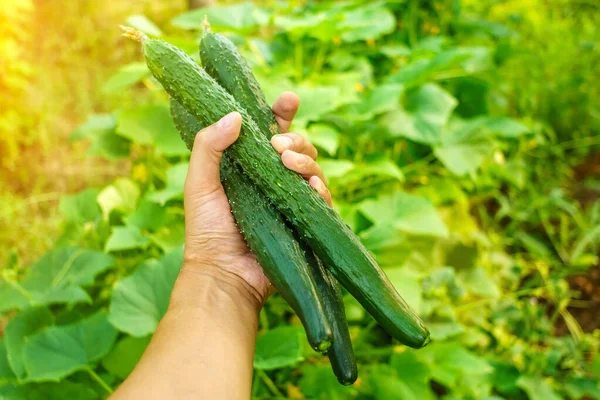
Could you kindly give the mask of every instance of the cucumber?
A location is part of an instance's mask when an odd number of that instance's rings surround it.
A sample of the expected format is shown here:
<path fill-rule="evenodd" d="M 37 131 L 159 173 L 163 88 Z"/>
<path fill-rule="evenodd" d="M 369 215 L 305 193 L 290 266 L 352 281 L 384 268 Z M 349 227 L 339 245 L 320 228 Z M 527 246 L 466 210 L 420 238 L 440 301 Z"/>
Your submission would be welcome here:
<path fill-rule="evenodd" d="M 329 318 L 333 334 L 333 345 L 328 349 L 327 354 L 332 368 L 339 382 L 344 385 L 350 385 L 354 383 L 358 376 L 357 365 L 347 324 L 345 309 L 340 285 L 330 272 L 326 269 L 318 258 L 309 250 L 305 252 L 308 263 L 313 270 L 313 275 L 318 289 L 322 294 L 324 309 Z"/>
<path fill-rule="evenodd" d="M 325 309 L 310 268 L 301 249 L 279 214 L 271 207 L 267 199 L 259 192 L 228 155 L 224 154 L 221 164 L 221 181 L 231 204 L 231 208 L 237 224 L 268 278 L 294 310 L 305 328 L 309 342 L 316 351 L 325 352 L 332 343 L 332 330 L 325 314 Z M 177 102 L 171 99 L 171 113 L 176 127 L 190 151 L 196 134 L 203 126 Z"/>
<path fill-rule="evenodd" d="M 130 28 L 125 34 L 142 43 L 143 52 L 150 71 L 170 95 L 201 123 L 206 126 L 215 122 L 230 112 L 237 111 L 242 115 L 242 127 L 240 137 L 226 151 L 269 199 L 272 204 L 283 214 L 296 231 L 300 232 L 320 259 L 329 267 L 336 278 L 363 306 L 391 336 L 410 347 L 421 348 L 429 342 L 429 333 L 422 322 L 396 291 L 374 259 L 357 237 L 332 208 L 297 174 L 284 167 L 277 153 L 252 119 L 233 97 L 181 50 L 161 40 L 150 39 L 141 33 Z"/>
<path fill-rule="evenodd" d="M 202 64 L 205 70 L 243 106 L 262 132 L 270 139 L 273 135 L 282 133 L 279 128 L 271 108 L 268 104 L 259 84 L 246 61 L 231 41 L 222 35 L 212 32 L 207 25 L 200 46 L 200 53 Z M 313 253 L 309 246 L 298 239 L 306 255 L 306 259 L 312 270 L 314 279 L 322 297 L 325 312 L 329 319 L 333 335 L 333 344 L 327 352 L 333 370 L 339 382 L 345 385 L 350 385 L 356 381 L 358 374 L 356 362 L 347 324 L 341 288 L 336 280 Z"/>
<path fill-rule="evenodd" d="M 261 132 L 265 134 L 269 139 L 274 135 L 281 133 L 278 124 L 259 84 L 246 61 L 237 49 L 234 43 L 222 35 L 212 32 L 207 23 L 200 45 L 200 55 L 203 66 L 207 73 L 212 77 L 240 103 L 257 124 Z"/>

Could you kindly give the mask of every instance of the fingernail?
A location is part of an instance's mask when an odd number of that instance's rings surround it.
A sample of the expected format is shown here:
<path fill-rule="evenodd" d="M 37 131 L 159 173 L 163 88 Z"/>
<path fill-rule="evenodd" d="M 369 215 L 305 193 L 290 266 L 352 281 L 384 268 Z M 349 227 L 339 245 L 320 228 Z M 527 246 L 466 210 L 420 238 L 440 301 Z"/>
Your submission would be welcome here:
<path fill-rule="evenodd" d="M 283 135 L 279 135 L 279 136 L 274 137 L 274 139 L 279 145 L 281 147 L 285 150 L 290 149 L 292 148 L 293 142 L 289 137 Z"/>
<path fill-rule="evenodd" d="M 226 115 L 218 121 L 217 126 L 220 128 L 226 128 L 230 127 L 235 119 L 235 113 L 233 112 Z"/>

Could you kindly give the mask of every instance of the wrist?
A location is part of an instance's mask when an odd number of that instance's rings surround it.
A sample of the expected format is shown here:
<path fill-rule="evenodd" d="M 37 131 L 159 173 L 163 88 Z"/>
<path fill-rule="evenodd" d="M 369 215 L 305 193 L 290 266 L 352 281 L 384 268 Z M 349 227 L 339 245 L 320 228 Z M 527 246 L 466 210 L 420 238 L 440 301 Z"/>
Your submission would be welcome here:
<path fill-rule="evenodd" d="M 258 292 L 240 276 L 216 265 L 185 261 L 183 265 L 174 287 L 169 304 L 169 310 L 199 310 L 216 312 L 225 305 L 233 305 L 258 315 L 264 301 Z"/>

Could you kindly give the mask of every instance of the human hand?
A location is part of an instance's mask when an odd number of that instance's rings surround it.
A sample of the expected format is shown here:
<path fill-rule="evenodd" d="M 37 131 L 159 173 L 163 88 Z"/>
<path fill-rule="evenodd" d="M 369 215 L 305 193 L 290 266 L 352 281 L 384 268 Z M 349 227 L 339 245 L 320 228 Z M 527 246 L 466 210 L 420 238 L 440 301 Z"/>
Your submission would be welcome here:
<path fill-rule="evenodd" d="M 189 275 L 209 276 L 222 284 L 233 288 L 245 296 L 259 308 L 272 291 L 271 285 L 244 240 L 236 225 L 225 193 L 219 179 L 219 168 L 222 152 L 238 138 L 241 125 L 241 115 L 233 111 L 216 123 L 200 131 L 195 140 L 186 181 L 184 194 L 186 234 L 184 260 L 180 280 Z M 293 93 L 285 91 L 273 105 L 273 110 L 283 134 L 274 136 L 271 141 L 272 145 L 282 156 L 282 161 L 285 166 L 302 175 L 317 192 L 331 205 L 331 196 L 325 184 L 325 180 L 321 169 L 316 162 L 317 150 L 307 139 L 296 133 L 287 133 L 299 105 L 299 98 Z"/>

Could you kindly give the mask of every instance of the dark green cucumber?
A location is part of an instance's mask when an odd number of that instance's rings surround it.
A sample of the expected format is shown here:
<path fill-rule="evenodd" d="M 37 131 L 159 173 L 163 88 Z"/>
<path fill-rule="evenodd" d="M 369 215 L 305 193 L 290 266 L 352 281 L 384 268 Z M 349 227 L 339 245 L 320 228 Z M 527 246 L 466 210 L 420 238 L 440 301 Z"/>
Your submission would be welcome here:
<path fill-rule="evenodd" d="M 226 151 L 286 218 L 296 231 L 300 232 L 320 259 L 330 268 L 337 279 L 394 338 L 411 347 L 420 348 L 429 343 L 429 333 L 421 321 L 396 291 L 371 255 L 357 237 L 332 208 L 297 174 L 286 168 L 281 162 L 280 157 L 252 119 L 233 97 L 181 50 L 163 41 L 149 39 L 139 32 L 130 29 L 127 35 L 141 42 L 146 61 L 150 71 L 170 95 L 202 124 L 206 126 L 215 122 L 232 111 L 238 111 L 242 117 L 242 127 L 240 137 Z"/>
<path fill-rule="evenodd" d="M 200 53 L 202 64 L 207 72 L 240 103 L 257 124 L 259 128 L 269 139 L 274 135 L 281 133 L 271 108 L 268 104 L 259 84 L 246 61 L 237 49 L 234 43 L 222 35 L 211 32 L 207 26 L 200 45 Z M 358 374 L 356 362 L 347 324 L 341 288 L 336 280 L 313 253 L 309 246 L 299 241 L 306 254 L 306 258 L 313 272 L 313 277 L 322 296 L 325 312 L 329 319 L 333 334 L 333 344 L 327 352 L 333 370 L 339 382 L 345 385 L 350 385 L 356 381 Z"/>
<path fill-rule="evenodd" d="M 357 365 L 347 324 L 345 309 L 340 285 L 330 272 L 326 269 L 318 258 L 305 246 L 306 259 L 314 272 L 313 275 L 318 289 L 321 293 L 325 312 L 329 319 L 332 328 L 333 338 L 333 344 L 326 352 L 335 375 L 340 383 L 344 385 L 350 385 L 354 383 L 358 376 Z"/>
<path fill-rule="evenodd" d="M 314 349 L 322 352 L 327 350 L 331 344 L 333 336 L 323 303 L 310 267 L 307 263 L 302 250 L 279 214 L 231 159 L 228 155 L 224 155 L 221 164 L 221 180 L 230 203 L 233 215 L 249 246 L 255 254 L 266 275 L 297 314 L 304 326 L 309 342 Z M 196 134 L 203 126 L 179 104 L 175 100 L 171 100 L 171 112 L 175 125 L 188 148 L 192 148 Z"/>
<path fill-rule="evenodd" d="M 240 103 L 257 124 L 261 132 L 265 134 L 270 139 L 273 135 L 281 133 L 278 124 L 259 84 L 246 61 L 237 49 L 234 43 L 222 35 L 212 32 L 207 25 L 200 44 L 200 55 L 203 67 L 206 71 L 212 77 Z"/>

